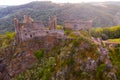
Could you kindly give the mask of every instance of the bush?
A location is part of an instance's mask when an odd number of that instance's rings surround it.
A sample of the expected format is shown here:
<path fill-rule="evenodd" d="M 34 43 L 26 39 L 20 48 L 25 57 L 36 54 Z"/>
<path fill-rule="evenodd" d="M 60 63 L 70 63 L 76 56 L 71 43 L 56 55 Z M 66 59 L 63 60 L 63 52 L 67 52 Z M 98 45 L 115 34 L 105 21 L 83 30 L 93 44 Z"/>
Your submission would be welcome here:
<path fill-rule="evenodd" d="M 116 71 L 116 75 L 118 79 L 119 80 L 120 80 L 120 58 L 119 60 L 120 56 L 120 45 L 117 46 L 117 47 L 110 49 L 110 51 L 109 55 L 114 68 Z"/>
<path fill-rule="evenodd" d="M 62 29 L 62 26 L 61 25 L 57 25 L 57 29 L 60 30 Z"/>
<path fill-rule="evenodd" d="M 43 61 L 36 65 L 35 65 L 30 69 L 16 76 L 15 77 L 13 80 L 52 80 L 49 78 L 54 70 L 53 69 L 55 62 L 55 58 L 54 57 L 50 57 L 48 58 L 43 58 Z"/>
<path fill-rule="evenodd" d="M 40 49 L 42 50 L 38 50 L 34 52 L 34 56 L 38 59 L 36 60 L 41 60 L 42 56 L 43 58 L 44 53 L 44 49 Z"/>
<path fill-rule="evenodd" d="M 114 27 L 102 28 L 95 28 L 91 30 L 91 35 L 94 37 L 100 37 L 105 40 L 108 39 L 120 38 L 120 26 L 112 26 Z"/>

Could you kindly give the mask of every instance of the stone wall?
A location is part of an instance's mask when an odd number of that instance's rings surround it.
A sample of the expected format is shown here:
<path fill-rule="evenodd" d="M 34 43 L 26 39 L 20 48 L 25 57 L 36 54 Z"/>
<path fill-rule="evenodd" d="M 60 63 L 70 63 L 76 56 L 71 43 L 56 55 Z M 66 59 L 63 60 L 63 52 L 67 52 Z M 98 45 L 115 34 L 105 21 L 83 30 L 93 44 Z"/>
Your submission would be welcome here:
<path fill-rule="evenodd" d="M 53 18 L 49 18 L 49 23 L 48 21 L 49 26 L 49 30 L 55 30 L 57 26 L 57 17 L 55 16 L 51 17 Z"/>
<path fill-rule="evenodd" d="M 82 30 L 89 29 L 92 27 L 92 21 L 77 21 L 73 20 L 75 21 L 64 21 L 64 29 L 78 30 Z"/>
<path fill-rule="evenodd" d="M 16 37 L 15 38 L 16 42 L 19 42 L 24 41 L 30 39 L 32 39 L 38 37 L 50 35 L 48 36 L 54 36 L 58 37 L 59 35 L 59 39 L 60 38 L 64 37 L 64 31 L 58 30 L 56 30 L 57 24 L 57 18 L 58 17 L 54 16 L 50 18 L 49 19 L 48 25 L 49 25 L 48 29 L 43 25 L 41 21 L 34 21 L 30 16 L 26 16 L 25 14 L 23 22 L 21 24 L 17 19 L 17 18 L 14 19 L 15 29 Z"/>

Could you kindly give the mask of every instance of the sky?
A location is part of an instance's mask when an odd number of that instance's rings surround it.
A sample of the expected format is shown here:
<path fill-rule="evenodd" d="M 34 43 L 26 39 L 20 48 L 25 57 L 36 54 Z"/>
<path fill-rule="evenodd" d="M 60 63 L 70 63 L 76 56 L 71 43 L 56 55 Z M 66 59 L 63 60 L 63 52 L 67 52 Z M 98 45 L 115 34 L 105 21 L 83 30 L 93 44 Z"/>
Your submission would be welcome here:
<path fill-rule="evenodd" d="M 120 1 L 120 0 L 0 0 L 0 5 L 19 5 L 28 3 L 34 1 L 50 1 L 58 3 L 75 3 L 88 2 L 99 2 L 112 1 Z"/>

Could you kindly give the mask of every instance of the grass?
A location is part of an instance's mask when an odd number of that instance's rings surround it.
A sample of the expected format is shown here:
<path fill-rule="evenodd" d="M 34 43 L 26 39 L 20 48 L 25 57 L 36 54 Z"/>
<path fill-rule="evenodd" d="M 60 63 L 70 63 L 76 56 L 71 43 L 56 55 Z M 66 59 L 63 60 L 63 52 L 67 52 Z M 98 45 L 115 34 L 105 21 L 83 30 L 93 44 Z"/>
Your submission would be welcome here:
<path fill-rule="evenodd" d="M 118 39 L 109 39 L 106 41 L 110 42 L 113 42 L 120 43 L 120 38 L 116 38 Z"/>

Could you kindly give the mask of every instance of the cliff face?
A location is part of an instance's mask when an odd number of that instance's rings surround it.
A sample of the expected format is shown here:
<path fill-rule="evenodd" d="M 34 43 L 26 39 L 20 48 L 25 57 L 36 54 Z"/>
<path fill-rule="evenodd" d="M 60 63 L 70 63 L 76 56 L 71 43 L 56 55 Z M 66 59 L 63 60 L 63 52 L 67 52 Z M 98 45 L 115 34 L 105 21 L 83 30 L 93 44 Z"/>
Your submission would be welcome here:
<path fill-rule="evenodd" d="M 85 79 L 96 80 L 108 80 L 110 79 L 117 80 L 117 78 L 115 74 L 115 70 L 109 58 L 107 49 L 103 47 L 101 42 L 98 42 L 98 44 L 95 43 L 95 40 L 93 40 L 85 33 L 78 32 L 74 32 L 69 34 L 66 39 L 63 40 L 59 39 L 54 39 L 54 40 L 50 38 L 49 39 L 43 38 L 36 40 L 31 40 L 23 43 L 17 47 L 17 50 L 18 51 L 18 49 L 21 49 L 20 52 L 17 52 L 15 58 L 11 60 L 12 70 L 10 71 L 11 75 L 16 74 L 13 72 L 23 72 L 15 77 L 14 80 L 26 79 L 33 80 L 41 80 L 39 79 L 46 80 L 50 80 L 54 79 L 61 80 L 81 80 Z M 18 64 L 20 65 L 18 65 L 16 69 L 16 66 Z M 25 72 L 21 71 L 24 70 L 25 70 Z M 21 64 L 21 68 L 20 66 Z M 32 68 L 31 66 L 32 64 Z"/>
<path fill-rule="evenodd" d="M 11 78 L 18 74 L 19 73 L 20 73 L 30 68 L 37 63 L 37 61 L 34 55 L 34 53 L 36 50 L 45 49 L 45 51 L 46 53 L 50 51 L 53 46 L 59 42 L 59 38 L 58 40 L 55 36 L 43 36 L 45 37 L 41 37 L 27 40 L 28 41 L 22 41 L 24 42 L 15 44 L 13 40 L 9 45 L 2 49 L 3 48 L 0 48 L 1 52 L 1 58 L 5 59 L 3 61 L 4 65 L 5 63 L 6 65 L 5 67 L 7 72 Z M 1 69 L 1 65 L 0 67 Z"/>
<path fill-rule="evenodd" d="M 52 79 L 61 80 L 85 80 L 83 79 L 90 80 L 108 80 L 110 79 L 115 80 L 119 80 L 119 59 L 120 58 L 115 55 L 119 53 L 119 48 L 115 48 L 115 54 L 113 49 L 109 50 L 105 47 L 103 45 L 102 41 L 99 39 L 95 39 L 90 36 L 87 31 L 78 31 L 74 32 L 70 31 L 66 32 L 66 38 L 64 39 L 57 39 L 56 37 L 52 36 L 46 36 L 27 40 L 20 43 L 15 44 L 13 38 L 13 41 L 9 39 L 7 43 L 8 37 L 1 44 L 6 46 L 2 47 L 0 42 L 0 50 L 1 54 L 0 55 L 2 59 L 3 57 L 3 61 L 2 62 L 0 58 L 0 78 L 7 78 L 7 80 L 13 79 L 14 80 L 22 80 L 26 79 L 33 80 L 41 80 L 39 79 L 46 80 L 54 80 Z M 10 45 L 5 45 L 6 43 Z"/>

